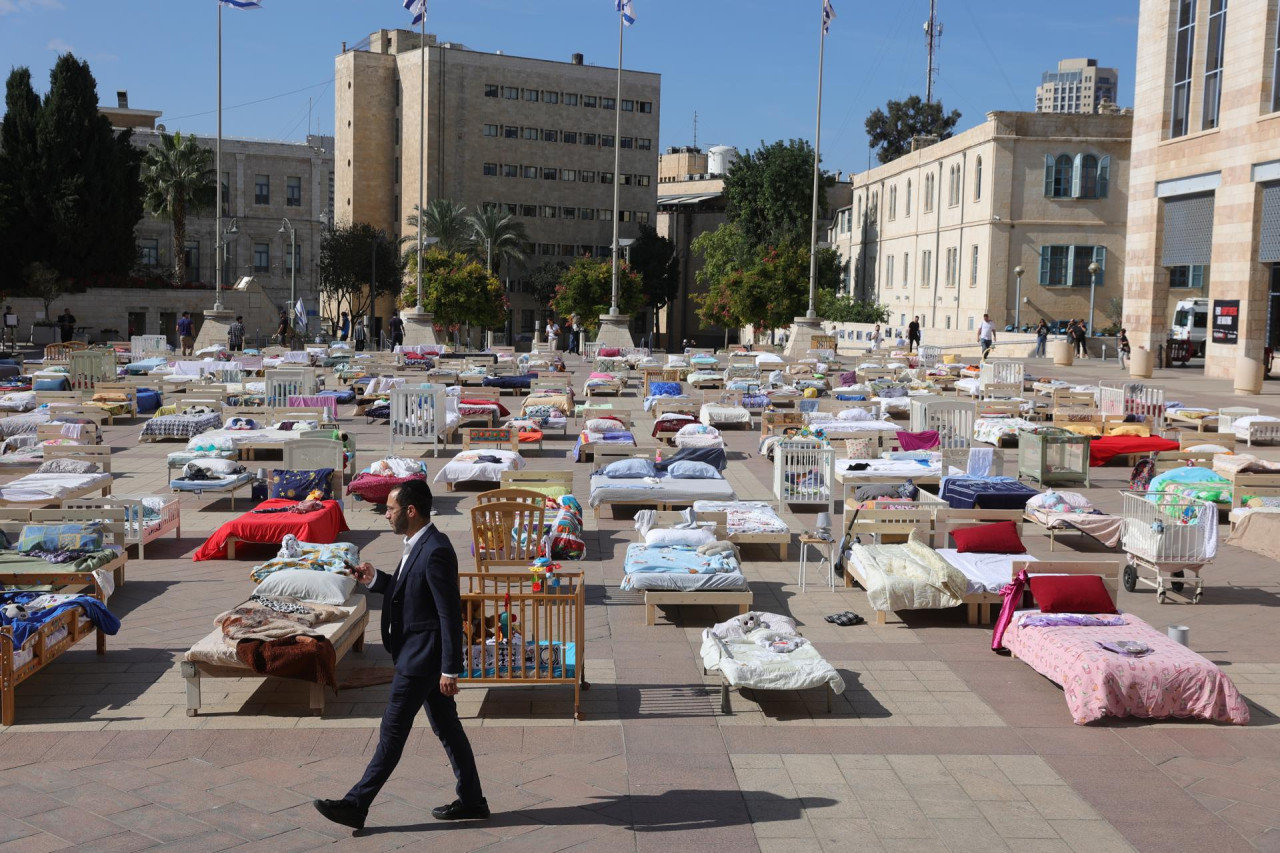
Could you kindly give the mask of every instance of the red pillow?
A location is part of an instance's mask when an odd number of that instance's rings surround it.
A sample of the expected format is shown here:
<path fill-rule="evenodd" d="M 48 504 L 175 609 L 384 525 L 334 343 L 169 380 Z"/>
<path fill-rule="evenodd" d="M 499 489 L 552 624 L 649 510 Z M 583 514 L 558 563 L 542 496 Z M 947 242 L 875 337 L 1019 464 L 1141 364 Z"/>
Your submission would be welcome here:
<path fill-rule="evenodd" d="M 1018 535 L 1016 522 L 1009 520 L 956 529 L 950 534 L 958 552 L 968 553 L 1024 554 L 1027 550 Z"/>
<path fill-rule="evenodd" d="M 1109 592 L 1100 577 L 1096 575 L 1042 575 L 1030 577 L 1031 591 L 1042 613 L 1116 614 L 1117 610 Z"/>

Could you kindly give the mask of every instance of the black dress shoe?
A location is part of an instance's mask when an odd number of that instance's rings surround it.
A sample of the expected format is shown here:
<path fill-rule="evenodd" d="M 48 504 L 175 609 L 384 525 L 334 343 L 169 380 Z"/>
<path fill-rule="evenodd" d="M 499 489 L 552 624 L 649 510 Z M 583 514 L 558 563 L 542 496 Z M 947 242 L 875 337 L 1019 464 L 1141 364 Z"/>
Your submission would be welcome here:
<path fill-rule="evenodd" d="M 456 800 L 447 805 L 434 808 L 431 813 L 434 818 L 441 820 L 481 820 L 490 818 L 490 810 L 485 799 L 478 803 L 469 805 L 463 804 L 460 800 Z"/>
<path fill-rule="evenodd" d="M 334 800 L 316 799 L 313 804 L 317 811 L 327 819 L 335 823 L 359 830 L 364 828 L 367 812 L 344 800 Z"/>

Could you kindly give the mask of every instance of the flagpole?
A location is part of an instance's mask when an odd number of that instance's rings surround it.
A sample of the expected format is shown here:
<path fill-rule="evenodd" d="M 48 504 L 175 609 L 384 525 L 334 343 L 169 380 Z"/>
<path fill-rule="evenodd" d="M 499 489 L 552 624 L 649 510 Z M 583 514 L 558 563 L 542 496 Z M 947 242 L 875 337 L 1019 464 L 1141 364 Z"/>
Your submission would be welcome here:
<path fill-rule="evenodd" d="M 420 23 L 420 99 L 419 133 L 420 145 L 418 217 L 417 240 L 417 310 L 419 314 L 425 311 L 423 287 L 423 258 L 425 220 L 424 193 L 426 160 L 425 156 L 426 142 L 425 130 L 426 126 L 426 99 L 425 95 L 426 75 L 426 53 L 425 30 L 426 4 L 423 2 Z"/>
<path fill-rule="evenodd" d="M 806 317 L 816 319 L 817 262 L 816 258 L 817 246 L 820 176 L 821 119 L 822 107 L 824 55 L 826 28 L 825 27 L 825 2 L 820 8 L 820 40 L 816 127 L 815 136 L 811 225 L 810 269 L 809 274 L 809 302 Z"/>
<path fill-rule="evenodd" d="M 222 3 L 217 3 L 217 138 L 215 146 L 216 195 L 215 234 L 215 296 L 214 311 L 222 311 L 221 288 L 223 257 L 222 212 L 222 181 L 221 158 L 222 128 Z"/>
<path fill-rule="evenodd" d="M 620 144 L 621 102 L 623 55 L 624 7 L 620 6 L 618 12 L 618 62 L 615 107 L 615 133 L 614 138 L 615 158 L 613 179 L 614 183 L 612 260 L 612 290 L 610 315 L 620 315 L 619 300 L 619 215 L 621 177 L 619 173 L 620 165 Z"/>

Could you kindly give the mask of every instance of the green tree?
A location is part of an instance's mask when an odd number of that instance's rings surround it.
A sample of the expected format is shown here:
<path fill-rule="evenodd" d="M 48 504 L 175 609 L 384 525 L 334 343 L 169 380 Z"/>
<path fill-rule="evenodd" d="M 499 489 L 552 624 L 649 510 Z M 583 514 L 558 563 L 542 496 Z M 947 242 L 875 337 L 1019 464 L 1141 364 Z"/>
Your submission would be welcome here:
<path fill-rule="evenodd" d="M 179 286 L 184 282 L 185 266 L 186 227 L 188 214 L 213 205 L 216 201 L 215 174 L 213 151 L 200 145 L 196 137 L 191 135 L 161 133 L 159 142 L 147 151 L 142 174 L 146 208 L 154 217 L 170 220 L 172 227 L 173 282 Z"/>
<path fill-rule="evenodd" d="M 551 304 L 556 313 L 563 316 L 578 315 L 585 329 L 594 334 L 598 328 L 600 315 L 607 314 L 611 306 L 612 288 L 612 262 L 588 258 L 579 258 L 563 273 Z M 619 264 L 619 309 L 622 314 L 629 315 L 643 307 L 646 300 L 643 285 L 638 275 L 626 264 Z"/>
<path fill-rule="evenodd" d="M 64 293 L 63 283 L 56 270 L 42 262 L 33 262 L 24 271 L 24 280 L 26 284 L 26 293 L 30 296 L 40 299 L 44 307 L 44 316 L 46 321 L 53 322 L 52 303 Z"/>
<path fill-rule="evenodd" d="M 316 267 L 321 295 L 336 315 L 346 310 L 354 320 L 369 314 L 378 296 L 399 293 L 404 280 L 405 262 L 395 245 L 383 232 L 366 223 L 339 226 L 325 235 Z"/>
<path fill-rule="evenodd" d="M 473 232 L 468 220 L 465 207 L 448 199 L 438 198 L 428 202 L 423 221 L 424 236 L 433 237 L 438 241 L 431 248 L 450 253 L 465 252 L 471 248 Z M 407 228 L 414 229 L 413 233 L 404 235 L 399 242 L 407 247 L 405 254 L 409 256 L 416 255 L 418 247 L 419 207 L 414 204 L 413 211 L 406 219 Z"/>
<path fill-rule="evenodd" d="M 649 307 L 653 310 L 654 330 L 655 337 L 659 330 L 659 311 L 668 305 L 678 296 L 680 283 L 674 243 L 659 234 L 653 226 L 643 222 L 640 226 L 639 236 L 635 243 L 631 245 L 628 251 L 630 267 L 641 279 Z"/>
<path fill-rule="evenodd" d="M 129 131 L 117 133 L 98 111 L 96 83 L 87 64 L 66 53 L 57 60 L 51 72 L 49 92 L 41 102 L 34 93 L 28 69 L 16 69 L 10 74 L 6 94 L 7 113 L 0 134 L 0 209 L 5 209 L 11 226 L 0 238 L 0 272 L 14 276 L 32 262 L 42 261 L 66 277 L 81 278 L 93 275 L 127 275 L 136 261 L 134 229 L 143 212 L 139 172 L 142 155 L 132 144 Z"/>
<path fill-rule="evenodd" d="M 508 301 L 501 283 L 479 263 L 463 253 L 448 253 L 434 248 L 424 254 L 423 271 L 424 308 L 432 314 L 437 325 L 456 333 L 464 326 L 475 326 L 485 329 L 499 329 L 505 324 L 508 307 Z M 412 256 L 408 262 L 409 280 L 401 290 L 400 303 L 404 308 L 417 305 L 416 258 Z"/>
<path fill-rule="evenodd" d="M 959 111 L 945 112 L 941 102 L 936 101 L 925 103 L 918 95 L 913 95 L 902 101 L 888 100 L 885 109 L 876 108 L 867 117 L 865 127 L 871 146 L 877 149 L 877 157 L 880 163 L 887 163 L 909 152 L 912 139 L 918 136 L 936 136 L 939 140 L 951 137 L 961 115 Z"/>
<path fill-rule="evenodd" d="M 820 289 L 818 293 L 818 315 L 826 320 L 835 322 L 870 323 L 887 323 L 889 316 L 888 307 L 874 303 L 858 301 L 848 295 L 834 290 Z"/>
<path fill-rule="evenodd" d="M 521 263 L 526 260 L 525 248 L 530 241 L 524 225 L 509 214 L 502 213 L 497 207 L 485 207 L 469 217 L 467 221 L 472 233 L 472 251 L 484 263 L 490 272 L 496 275 L 504 263 L 516 262 Z"/>
<path fill-rule="evenodd" d="M 728 217 L 754 244 L 774 244 L 794 236 L 803 236 L 806 242 L 810 239 L 812 218 L 814 150 L 807 141 L 794 139 L 787 142 L 779 141 L 743 155 L 724 178 Z M 819 192 L 819 211 L 826 211 L 826 192 L 834 183 L 834 177 L 823 172 Z"/>

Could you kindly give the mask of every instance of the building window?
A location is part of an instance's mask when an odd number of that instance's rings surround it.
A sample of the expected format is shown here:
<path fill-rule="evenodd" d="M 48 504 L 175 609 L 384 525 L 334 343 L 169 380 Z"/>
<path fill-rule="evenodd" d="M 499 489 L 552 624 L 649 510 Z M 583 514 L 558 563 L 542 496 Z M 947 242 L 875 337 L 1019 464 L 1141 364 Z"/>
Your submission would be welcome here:
<path fill-rule="evenodd" d="M 906 182 L 904 200 L 904 216 L 911 217 L 912 197 L 912 182 L 909 178 Z"/>
<path fill-rule="evenodd" d="M 636 138 L 636 146 L 637 150 L 651 150 L 652 144 L 652 140 L 649 138 Z"/>
<path fill-rule="evenodd" d="M 577 106 L 579 97 L 577 93 L 564 93 L 562 103 L 567 106 Z"/>
<path fill-rule="evenodd" d="M 646 187 L 650 186 L 651 180 L 651 175 L 635 175 L 637 186 Z"/>
<path fill-rule="evenodd" d="M 924 187 L 924 212 L 928 213 L 933 210 L 933 203 L 934 177 L 931 173 L 925 176 Z"/>
<path fill-rule="evenodd" d="M 514 203 L 504 203 L 502 207 L 505 214 L 511 216 L 516 216 L 519 212 L 518 205 Z"/>
<path fill-rule="evenodd" d="M 268 175 L 255 175 L 255 205 L 266 205 L 270 203 L 270 183 Z"/>
<path fill-rule="evenodd" d="M 1218 127 L 1219 121 L 1227 12 L 1227 0 L 1210 0 L 1209 27 L 1204 79 L 1202 129 L 1212 129 Z"/>
<path fill-rule="evenodd" d="M 886 256 L 885 271 L 885 278 L 886 288 L 893 289 L 894 271 L 895 256 L 891 255 Z"/>
<path fill-rule="evenodd" d="M 519 177 L 519 166 L 514 164 L 504 164 L 502 167 L 502 176 L 508 178 L 515 178 Z"/>
<path fill-rule="evenodd" d="M 978 156 L 975 161 L 974 180 L 974 190 L 973 199 L 975 202 L 981 200 L 982 188 L 982 180 L 983 162 L 981 156 Z"/>
<path fill-rule="evenodd" d="M 253 271 L 256 273 L 270 273 L 270 245 L 267 243 L 253 243 Z"/>
<path fill-rule="evenodd" d="M 552 243 L 541 243 L 539 246 L 539 254 L 546 256 L 556 256 L 558 249 L 558 244 Z"/>
<path fill-rule="evenodd" d="M 563 207 L 561 210 L 561 218 L 573 220 L 577 218 L 577 207 Z"/>
<path fill-rule="evenodd" d="M 902 258 L 902 274 L 901 283 L 904 288 L 908 286 L 909 282 L 909 253 L 903 253 Z"/>
<path fill-rule="evenodd" d="M 533 309 L 521 309 L 521 329 L 522 333 L 531 333 L 534 331 L 535 313 Z"/>
<path fill-rule="evenodd" d="M 955 206 L 959 204 L 960 198 L 960 167 L 957 165 L 951 165 L 949 172 L 949 189 L 948 202 L 949 206 Z"/>
<path fill-rule="evenodd" d="M 1280 111 L 1280 16 L 1278 16 L 1275 38 L 1273 67 L 1272 86 L 1271 111 Z"/>
<path fill-rule="evenodd" d="M 543 91 L 542 96 L 543 102 L 549 104 L 559 104 L 559 92 L 555 91 Z"/>
<path fill-rule="evenodd" d="M 221 200 L 222 210 L 222 215 L 225 217 L 229 216 L 230 206 L 229 172 L 223 172 L 221 186 L 222 196 Z"/>
<path fill-rule="evenodd" d="M 633 211 L 619 210 L 619 222 L 627 222 L 634 221 L 635 215 Z"/>
<path fill-rule="evenodd" d="M 188 241 L 185 245 L 184 257 L 185 275 L 187 281 L 192 282 L 200 280 L 200 245 L 199 241 Z"/>
<path fill-rule="evenodd" d="M 600 134 L 600 147 L 609 148 L 613 148 L 615 144 L 615 137 L 612 135 Z"/>
<path fill-rule="evenodd" d="M 559 142 L 559 134 L 557 130 L 549 129 L 542 129 L 542 141 L 549 142 Z"/>
<path fill-rule="evenodd" d="M 597 108 L 598 100 L 597 96 L 591 95 L 582 95 L 582 107 L 587 108 Z"/>
<path fill-rule="evenodd" d="M 596 210 L 592 208 L 581 208 L 579 211 L 579 220 L 591 221 L 596 219 Z"/>
<path fill-rule="evenodd" d="M 543 167 L 541 176 L 544 181 L 553 181 L 557 179 L 558 170 L 554 168 Z"/>
<path fill-rule="evenodd" d="M 565 181 L 577 181 L 577 170 L 569 169 L 560 169 L 560 180 Z"/>
<path fill-rule="evenodd" d="M 539 168 L 535 166 L 523 166 L 523 177 L 527 179 L 537 179 L 539 176 Z"/>
<path fill-rule="evenodd" d="M 1045 196 L 1060 198 L 1068 198 L 1072 196 L 1073 165 L 1073 159 L 1068 154 L 1062 154 L 1055 158 L 1051 155 L 1046 155 L 1045 162 Z"/>
<path fill-rule="evenodd" d="M 932 267 L 932 250 L 924 250 L 921 255 L 920 278 L 920 286 L 925 288 L 929 287 Z M 926 178 L 926 187 L 929 182 Z"/>
<path fill-rule="evenodd" d="M 528 204 L 522 204 L 520 207 L 520 215 L 523 217 L 536 218 L 538 210 L 536 205 Z"/>
<path fill-rule="evenodd" d="M 608 97 L 603 97 L 601 100 L 601 108 L 605 110 L 616 110 L 616 102 L 614 98 Z"/>
<path fill-rule="evenodd" d="M 1193 265 L 1189 266 L 1179 266 L 1169 268 L 1169 288 L 1180 288 L 1203 289 L 1206 276 L 1206 267 L 1202 265 Z"/>
<path fill-rule="evenodd" d="M 537 102 L 539 99 L 539 91 L 535 89 L 523 89 L 523 99 L 527 102 Z"/>
<path fill-rule="evenodd" d="M 621 107 L 622 111 L 630 112 L 634 112 L 634 101 L 625 99 L 621 103 Z"/>
<path fill-rule="evenodd" d="M 562 141 L 567 144 L 578 144 L 578 133 L 573 131 L 563 131 L 562 136 Z"/>
<path fill-rule="evenodd" d="M 483 163 L 483 174 L 486 176 L 497 176 L 498 172 L 498 164 L 494 163 Z"/>
<path fill-rule="evenodd" d="M 595 147 L 598 143 L 598 135 L 594 133 L 582 133 L 581 143 L 586 146 Z"/>
<path fill-rule="evenodd" d="M 1190 108 L 1192 71 L 1194 55 L 1196 0 L 1178 0 L 1178 19 L 1175 40 L 1175 48 L 1170 137 L 1174 138 L 1186 135 L 1189 129 L 1189 112 Z"/>
<path fill-rule="evenodd" d="M 519 91 L 518 87 L 503 87 L 502 92 L 503 98 L 510 100 L 519 100 Z"/>
<path fill-rule="evenodd" d="M 497 124 L 485 124 L 483 127 L 483 137 L 497 137 L 499 134 L 499 129 Z"/>
<path fill-rule="evenodd" d="M 500 87 L 495 84 L 484 84 L 484 97 L 497 98 L 499 94 Z"/>
<path fill-rule="evenodd" d="M 139 262 L 142 266 L 149 267 L 155 267 L 159 265 L 159 241 L 155 238 L 145 238 L 138 241 L 138 248 Z"/>
<path fill-rule="evenodd" d="M 502 134 L 504 138 L 511 139 L 518 139 L 520 135 L 520 130 L 519 126 L 503 126 Z"/>
<path fill-rule="evenodd" d="M 888 193 L 888 220 L 892 221 L 896 219 L 897 197 L 897 186 L 890 186 Z"/>
<path fill-rule="evenodd" d="M 945 283 L 947 287 L 954 287 L 957 285 L 958 267 L 958 248 L 951 247 L 946 250 L 946 260 Z"/>
<path fill-rule="evenodd" d="M 598 209 L 598 219 L 601 221 L 612 221 L 613 218 L 612 213 L 612 209 Z"/>
<path fill-rule="evenodd" d="M 653 106 L 652 102 L 646 101 L 639 101 L 639 112 L 645 114 L 651 114 Z"/>
<path fill-rule="evenodd" d="M 633 184 L 634 176 L 630 174 L 623 173 L 620 177 L 620 184 L 623 186 L 630 186 Z"/>
<path fill-rule="evenodd" d="M 973 244 L 971 252 L 971 274 L 970 287 L 976 287 L 978 283 L 979 259 L 979 247 Z"/>
<path fill-rule="evenodd" d="M 1040 284 L 1044 286 L 1057 286 L 1090 287 L 1092 277 L 1088 269 L 1091 263 L 1096 262 L 1101 268 L 1098 273 L 1097 284 L 1101 287 L 1104 283 L 1106 256 L 1106 248 L 1101 246 L 1075 245 L 1077 246 L 1046 246 L 1041 249 Z"/>
<path fill-rule="evenodd" d="M 620 138 L 620 148 L 625 149 L 634 149 L 634 138 L 625 136 Z"/>
<path fill-rule="evenodd" d="M 650 221 L 650 213 L 647 211 L 638 211 L 635 215 L 637 223 L 648 224 Z"/>
<path fill-rule="evenodd" d="M 292 248 L 292 258 L 287 248 L 284 250 L 285 258 L 285 272 L 301 271 L 302 246 L 295 242 Z"/>
<path fill-rule="evenodd" d="M 532 127 L 525 127 L 522 131 L 523 139 L 527 141 L 537 141 L 539 138 L 539 129 Z"/>
<path fill-rule="evenodd" d="M 599 174 L 600 178 L 600 183 L 610 185 L 614 183 L 614 173 L 601 171 Z"/>
<path fill-rule="evenodd" d="M 592 183 L 596 182 L 596 172 L 592 170 L 579 170 L 579 182 Z"/>
<path fill-rule="evenodd" d="M 558 217 L 558 207 L 551 205 L 543 205 L 541 208 L 541 217 L 553 219 Z"/>

